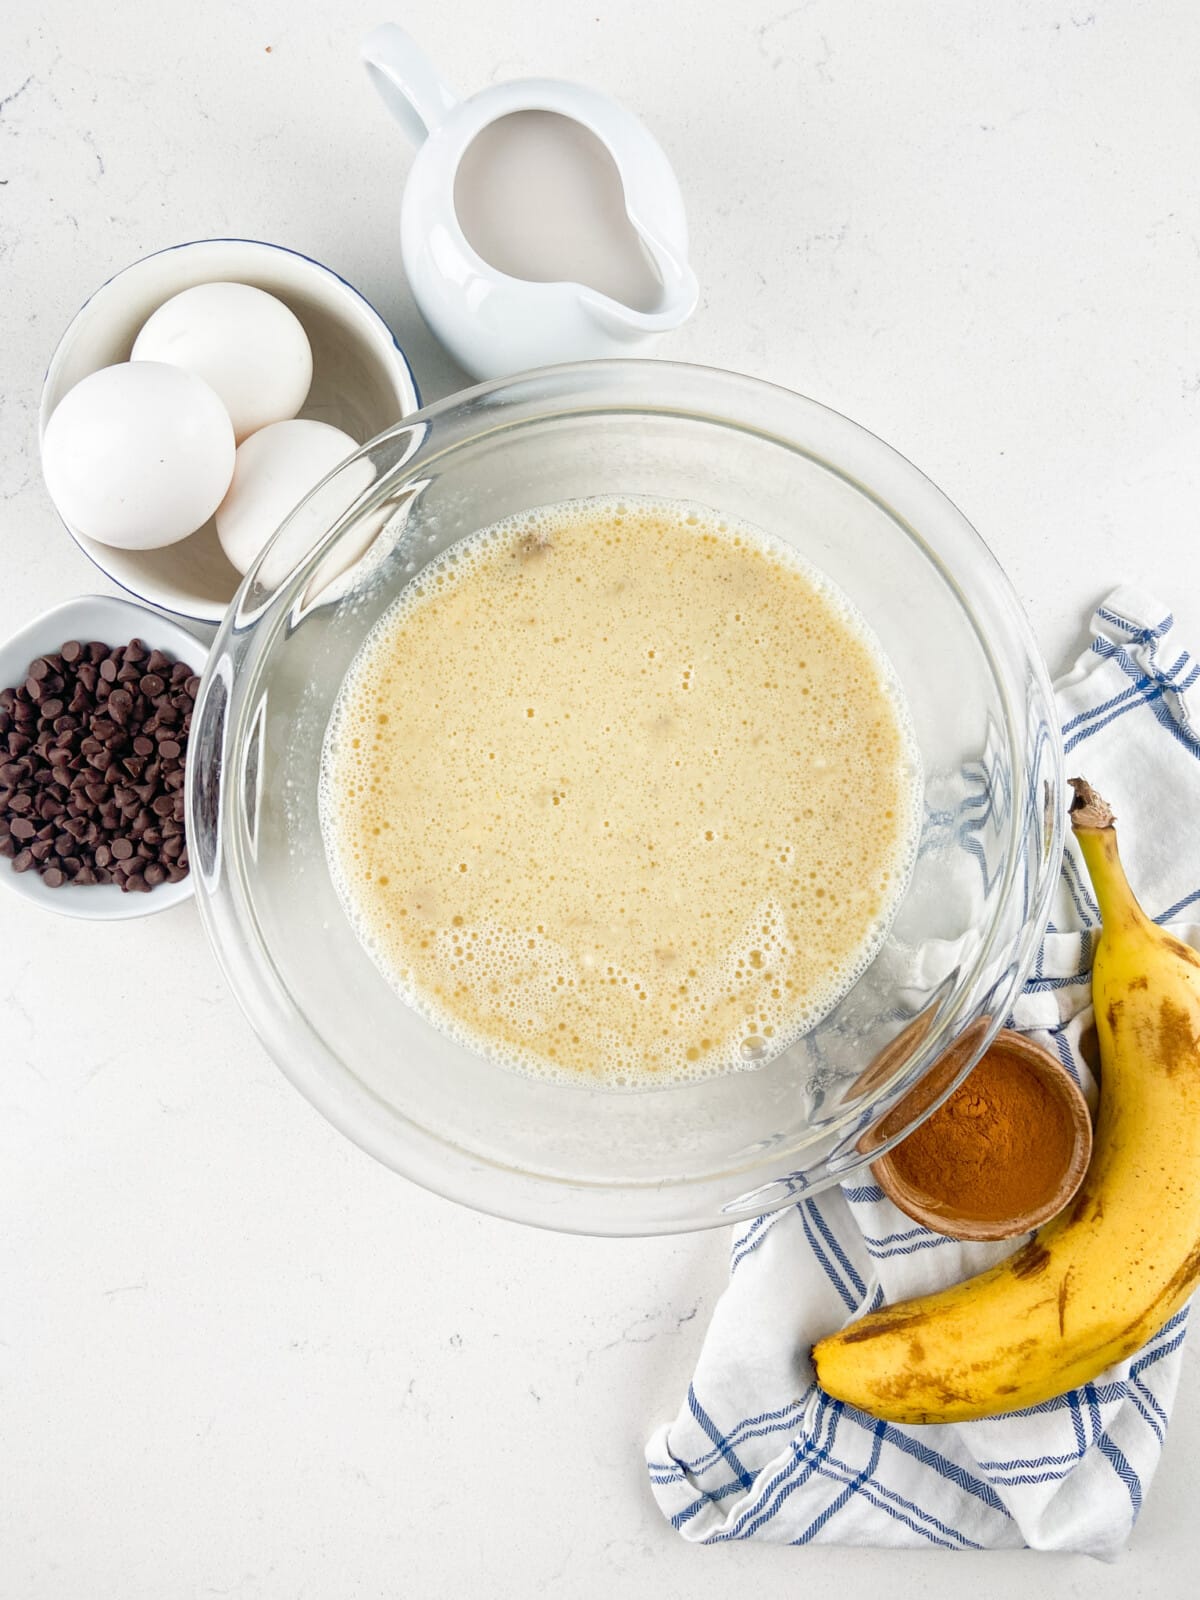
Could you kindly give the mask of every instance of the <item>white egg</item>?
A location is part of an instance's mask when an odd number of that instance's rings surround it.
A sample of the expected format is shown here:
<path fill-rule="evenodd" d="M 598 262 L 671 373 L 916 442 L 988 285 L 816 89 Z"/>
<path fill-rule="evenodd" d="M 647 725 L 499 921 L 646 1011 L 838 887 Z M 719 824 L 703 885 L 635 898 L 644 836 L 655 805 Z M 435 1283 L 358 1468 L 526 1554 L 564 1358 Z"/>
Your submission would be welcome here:
<path fill-rule="evenodd" d="M 238 447 L 229 490 L 216 512 L 216 524 L 221 545 L 232 565 L 244 575 L 285 518 L 327 473 L 359 448 L 355 441 L 341 430 L 317 421 L 300 419 L 275 423 L 254 433 Z"/>
<path fill-rule="evenodd" d="M 42 467 L 47 488 L 61 516 L 78 534 L 122 549 L 149 549 L 174 544 L 206 523 L 226 492 L 234 469 L 235 443 L 229 416 L 213 389 L 200 378 L 175 366 L 149 362 L 112 365 L 87 376 L 65 395 L 49 419 L 42 442 Z"/>
<path fill-rule="evenodd" d="M 228 410 L 238 442 L 265 425 L 295 417 L 305 402 L 312 380 L 312 353 L 304 328 L 290 309 L 272 295 L 246 284 L 221 282 L 196 285 L 170 298 L 151 315 L 134 341 L 131 359 L 159 361 L 180 367 L 204 379 L 216 391 Z"/>

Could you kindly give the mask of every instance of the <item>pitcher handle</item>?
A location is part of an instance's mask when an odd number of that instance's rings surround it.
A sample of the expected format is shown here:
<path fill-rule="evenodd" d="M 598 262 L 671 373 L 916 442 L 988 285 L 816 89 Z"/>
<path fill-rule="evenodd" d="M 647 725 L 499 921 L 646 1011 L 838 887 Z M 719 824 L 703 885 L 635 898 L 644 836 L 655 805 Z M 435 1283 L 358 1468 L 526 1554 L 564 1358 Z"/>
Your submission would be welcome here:
<path fill-rule="evenodd" d="M 361 43 L 361 55 L 369 75 L 392 115 L 399 123 L 412 144 L 418 146 L 438 127 L 456 103 L 456 98 L 425 54 L 407 32 L 394 23 L 384 23 L 372 30 Z"/>

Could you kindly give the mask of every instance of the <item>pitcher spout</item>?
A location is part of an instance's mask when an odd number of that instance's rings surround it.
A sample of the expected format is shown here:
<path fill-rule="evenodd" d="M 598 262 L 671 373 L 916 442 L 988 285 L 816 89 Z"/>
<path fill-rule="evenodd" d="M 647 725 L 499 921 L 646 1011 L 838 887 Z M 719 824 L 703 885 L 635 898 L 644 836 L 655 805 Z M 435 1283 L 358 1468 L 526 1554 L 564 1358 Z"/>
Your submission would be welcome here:
<path fill-rule="evenodd" d="M 610 335 L 630 343 L 675 329 L 688 319 L 695 309 L 699 296 L 699 286 L 695 274 L 685 262 L 673 262 L 669 277 L 663 273 L 661 262 L 655 259 L 663 285 L 661 297 L 648 309 L 639 309 L 594 290 L 583 290 L 582 303 L 594 322 Z"/>

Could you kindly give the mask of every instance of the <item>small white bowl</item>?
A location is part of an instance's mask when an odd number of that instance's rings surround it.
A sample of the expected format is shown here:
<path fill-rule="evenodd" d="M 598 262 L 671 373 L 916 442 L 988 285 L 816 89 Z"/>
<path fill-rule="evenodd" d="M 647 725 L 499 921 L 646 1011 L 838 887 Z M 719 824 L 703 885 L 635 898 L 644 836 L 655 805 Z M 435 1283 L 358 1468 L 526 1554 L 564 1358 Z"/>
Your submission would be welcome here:
<path fill-rule="evenodd" d="M 31 662 L 42 654 L 57 652 L 67 641 L 102 641 L 116 646 L 136 637 L 203 673 L 209 649 L 182 626 L 120 596 L 90 596 L 75 597 L 48 611 L 0 645 L 0 689 L 22 683 Z M 162 883 L 145 893 L 125 892 L 116 884 L 47 886 L 35 871 L 16 873 L 9 858 L 0 857 L 0 882 L 25 899 L 45 909 L 79 918 L 110 921 L 127 920 L 165 910 L 192 896 L 192 874 L 175 883 Z"/>
<path fill-rule="evenodd" d="M 363 444 L 420 407 L 420 401 L 408 362 L 385 321 L 352 286 L 327 267 L 295 251 L 269 243 L 235 239 L 212 239 L 181 244 L 145 257 L 111 278 L 85 303 L 66 330 L 50 362 L 42 392 L 39 416 L 39 442 L 52 412 L 72 386 L 96 370 L 128 359 L 135 337 L 151 313 L 173 295 L 203 282 L 237 281 L 263 289 L 286 303 L 304 326 L 313 352 L 313 384 L 300 416 L 330 423 Z M 201 529 L 176 545 L 149 551 L 120 550 L 92 541 L 64 522 L 79 547 L 113 582 L 154 606 L 195 621 L 216 625 L 242 580 L 224 555 L 212 519 Z"/>

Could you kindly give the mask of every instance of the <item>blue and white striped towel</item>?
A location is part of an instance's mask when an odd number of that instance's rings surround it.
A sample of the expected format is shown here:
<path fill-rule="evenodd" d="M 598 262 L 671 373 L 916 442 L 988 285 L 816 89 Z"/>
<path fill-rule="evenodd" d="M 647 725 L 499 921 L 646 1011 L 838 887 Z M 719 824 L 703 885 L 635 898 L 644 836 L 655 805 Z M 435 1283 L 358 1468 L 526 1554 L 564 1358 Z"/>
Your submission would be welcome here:
<path fill-rule="evenodd" d="M 1029 1411 L 967 1424 L 907 1428 L 879 1422 L 818 1391 L 808 1352 L 816 1339 L 870 1308 L 950 1284 L 989 1265 L 1020 1244 L 964 1245 L 924 1230 L 895 1209 L 866 1175 L 741 1228 L 732 1242 L 731 1281 L 716 1309 L 687 1398 L 675 1422 L 659 1427 L 646 1448 L 651 1485 L 663 1512 L 686 1539 L 701 1542 L 756 1538 L 778 1542 L 961 1548 L 1033 1547 L 1114 1556 L 1128 1538 L 1157 1465 L 1178 1380 L 1188 1310 L 1176 1315 L 1141 1352 L 1084 1387 Z M 1179 646 L 1165 606 L 1123 587 L 1094 612 L 1092 645 L 1056 687 L 1068 764 L 1084 773 L 1119 813 L 1124 862 L 1147 910 L 1200 949 L 1200 861 L 1200 660 Z M 1088 975 L 1097 908 L 1075 847 L 1070 845 L 1046 939 L 1010 1022 L 1059 1053 L 1094 1102 L 1095 1084 L 1079 1045 L 1092 1021 Z"/>

